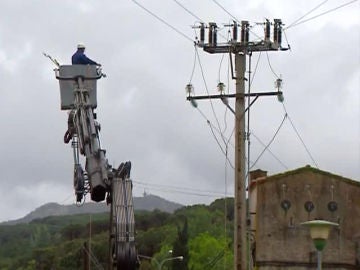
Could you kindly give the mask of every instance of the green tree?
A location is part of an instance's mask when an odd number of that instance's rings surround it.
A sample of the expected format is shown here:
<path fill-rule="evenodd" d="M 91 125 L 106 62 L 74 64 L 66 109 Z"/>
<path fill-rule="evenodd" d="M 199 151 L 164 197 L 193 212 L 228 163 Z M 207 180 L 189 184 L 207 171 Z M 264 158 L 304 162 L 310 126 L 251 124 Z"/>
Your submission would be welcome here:
<path fill-rule="evenodd" d="M 152 270 L 154 269 L 152 265 L 151 266 L 151 261 L 149 260 L 141 260 L 139 268 L 139 270 Z"/>
<path fill-rule="evenodd" d="M 141 231 L 137 232 L 136 243 L 137 241 L 137 247 L 139 254 L 148 256 L 152 257 L 156 253 L 161 250 L 161 247 L 167 244 L 172 244 L 172 243 L 176 236 L 175 228 L 169 224 L 169 225 L 164 226 L 156 228 L 152 228 L 144 232 Z"/>
<path fill-rule="evenodd" d="M 57 259 L 55 251 L 53 248 L 38 248 L 40 249 L 35 249 L 33 252 L 36 263 L 36 269 L 41 270 L 53 269 L 56 265 L 56 259 Z"/>
<path fill-rule="evenodd" d="M 179 256 L 183 256 L 183 260 L 174 260 L 172 261 L 173 269 L 180 270 L 188 270 L 189 253 L 188 250 L 188 222 L 186 217 L 184 215 L 184 224 L 182 228 L 181 229 L 179 225 L 178 228 L 178 233 L 177 238 L 173 244 L 173 254 L 171 254 L 175 257 Z"/>
<path fill-rule="evenodd" d="M 71 224 L 65 227 L 61 230 L 61 234 L 64 240 L 70 240 L 70 241 L 78 238 L 83 237 L 86 235 L 86 230 L 84 226 L 79 224 Z"/>
<path fill-rule="evenodd" d="M 209 205 L 209 210 L 214 212 L 215 211 L 221 211 L 222 213 L 226 212 L 226 217 L 228 221 L 233 221 L 234 217 L 234 198 L 225 198 L 227 199 L 221 198 L 223 199 L 218 199 L 213 202 Z"/>
<path fill-rule="evenodd" d="M 159 210 L 156 209 L 151 212 L 145 211 L 140 211 L 135 213 L 136 227 L 137 230 L 147 231 L 150 227 L 151 228 L 164 226 L 168 220 L 168 219 L 170 215 L 171 214 L 163 212 Z"/>
<path fill-rule="evenodd" d="M 190 254 L 189 268 L 192 270 L 204 270 L 202 269 L 213 270 L 232 269 L 233 265 L 233 256 L 228 242 L 224 238 L 220 239 L 217 239 L 208 233 L 202 233 L 193 239 L 189 242 Z"/>
<path fill-rule="evenodd" d="M 26 270 L 35 270 L 36 268 L 36 261 L 34 260 L 30 260 L 27 264 L 25 268 L 23 269 Z"/>

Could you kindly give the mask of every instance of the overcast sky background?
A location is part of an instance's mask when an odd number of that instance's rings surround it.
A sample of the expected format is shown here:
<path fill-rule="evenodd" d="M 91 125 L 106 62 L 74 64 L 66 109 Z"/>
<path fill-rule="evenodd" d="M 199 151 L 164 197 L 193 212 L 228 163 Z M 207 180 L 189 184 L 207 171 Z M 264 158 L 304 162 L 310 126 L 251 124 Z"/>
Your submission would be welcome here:
<path fill-rule="evenodd" d="M 102 147 L 106 149 L 109 162 L 116 167 L 124 160 L 132 160 L 132 178 L 134 182 L 134 196 L 141 196 L 144 191 L 184 204 L 209 203 L 224 195 L 233 196 L 234 173 L 216 141 L 214 135 L 224 148 L 224 144 L 218 132 L 219 128 L 228 139 L 234 127 L 234 117 L 220 101 L 212 101 L 219 126 L 208 101 L 199 101 L 199 112 L 186 101 L 185 86 L 190 80 L 196 55 L 193 43 L 195 32 L 191 27 L 197 20 L 183 6 L 205 22 L 215 21 L 220 27 L 218 40 L 223 42 L 228 30 L 222 26 L 233 20 L 226 10 L 239 20 L 248 20 L 252 26 L 249 40 L 255 40 L 263 36 L 262 26 L 255 24 L 266 19 L 281 18 L 286 27 L 324 1 L 320 7 L 303 19 L 307 19 L 347 3 L 345 0 L 288 1 L 284 0 L 260 1 L 161 0 L 155 1 L 138 0 L 139 3 L 185 35 L 181 35 L 137 5 L 134 1 L 90 1 L 1 0 L 0 5 L 0 115 L 1 119 L 0 192 L 0 221 L 19 218 L 48 201 L 69 204 L 74 202 L 72 183 L 73 160 L 71 146 L 63 144 L 63 135 L 67 127 L 67 113 L 60 110 L 59 86 L 53 72 L 54 66 L 41 52 L 47 52 L 63 64 L 68 64 L 78 42 L 85 42 L 87 56 L 101 63 L 108 76 L 98 82 L 98 120 L 101 124 Z M 329 172 L 356 180 L 360 179 L 360 106 L 359 1 L 288 29 L 282 45 L 290 44 L 292 51 L 267 53 L 253 53 L 251 92 L 274 91 L 274 82 L 281 73 L 286 110 L 313 158 L 309 156 L 287 118 L 270 147 L 253 167 L 266 170 L 270 175 L 310 165 Z M 274 135 L 284 117 L 284 108 L 275 97 L 261 97 L 251 108 L 251 150 L 250 161 L 254 162 L 267 144 Z M 235 83 L 228 78 L 229 55 L 210 55 L 200 49 L 191 81 L 197 95 L 207 94 L 202 75 L 202 67 L 209 93 L 215 95 L 218 81 L 225 83 L 228 92 L 235 93 Z M 228 147 L 228 159 L 234 164 L 233 136 Z"/>

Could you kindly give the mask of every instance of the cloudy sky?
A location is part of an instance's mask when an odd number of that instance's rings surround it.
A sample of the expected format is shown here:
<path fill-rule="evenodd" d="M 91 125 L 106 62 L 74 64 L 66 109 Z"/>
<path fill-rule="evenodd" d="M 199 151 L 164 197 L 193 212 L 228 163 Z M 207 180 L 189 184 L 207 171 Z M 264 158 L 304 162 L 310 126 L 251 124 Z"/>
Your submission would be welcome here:
<path fill-rule="evenodd" d="M 224 25 L 235 19 L 239 21 L 248 20 L 251 25 L 250 40 L 259 40 L 263 35 L 261 22 L 267 19 L 281 18 L 286 27 L 283 46 L 291 45 L 291 51 L 254 53 L 251 59 L 252 92 L 274 91 L 274 82 L 280 75 L 283 80 L 284 106 L 274 97 L 262 97 L 251 107 L 250 136 L 250 166 L 268 171 L 271 175 L 307 165 L 360 181 L 360 106 L 359 1 L 354 1 L 345 7 L 334 9 L 350 2 L 345 0 L 314 0 L 297 2 L 282 0 L 260 1 L 161 0 L 87 1 L 1 0 L 0 5 L 0 102 L 1 132 L 0 221 L 19 218 L 48 201 L 66 204 L 74 202 L 72 183 L 73 160 L 71 146 L 63 144 L 63 135 L 67 127 L 67 113 L 60 110 L 59 85 L 53 74 L 54 65 L 41 54 L 45 51 L 63 64 L 68 64 L 78 42 L 83 42 L 87 45 L 86 55 L 103 64 L 103 70 L 108 76 L 98 82 L 98 119 L 102 126 L 101 135 L 102 147 L 106 149 L 109 162 L 115 166 L 126 160 L 131 160 L 135 196 L 142 196 L 144 191 L 182 204 L 208 203 L 221 196 L 233 195 L 234 177 L 232 166 L 234 157 L 233 114 L 219 101 L 198 101 L 198 111 L 186 101 L 185 85 L 191 82 L 197 95 L 217 93 L 216 86 L 219 81 L 225 83 L 227 92 L 235 92 L 235 83 L 229 77 L 229 55 L 212 55 L 194 47 L 193 41 L 198 33 L 191 27 L 200 21 L 215 22 L 219 25 L 219 42 L 225 42 L 229 31 Z M 277 135 L 262 156 L 258 158 L 279 128 Z M 224 154 L 227 144 L 229 164 Z M 288 116 L 280 127 L 287 110 Z M 233 99 L 229 104 L 234 107 Z"/>

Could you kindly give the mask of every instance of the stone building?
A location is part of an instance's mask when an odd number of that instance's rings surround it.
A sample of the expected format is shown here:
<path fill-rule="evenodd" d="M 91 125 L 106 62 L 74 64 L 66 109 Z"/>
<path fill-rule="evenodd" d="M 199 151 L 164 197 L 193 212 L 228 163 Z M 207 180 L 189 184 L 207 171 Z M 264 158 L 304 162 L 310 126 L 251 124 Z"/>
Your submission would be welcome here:
<path fill-rule="evenodd" d="M 332 229 L 323 254 L 323 269 L 341 270 L 350 269 L 360 269 L 360 182 L 329 173 L 321 170 L 308 166 L 268 177 L 265 171 L 258 170 L 251 172 L 251 178 L 249 203 L 250 223 L 253 239 L 252 247 L 253 261 L 258 270 L 289 269 L 304 270 L 316 268 L 317 253 L 310 237 L 309 229 L 299 224 L 306 221 L 320 219 L 338 223 L 339 227 Z"/>

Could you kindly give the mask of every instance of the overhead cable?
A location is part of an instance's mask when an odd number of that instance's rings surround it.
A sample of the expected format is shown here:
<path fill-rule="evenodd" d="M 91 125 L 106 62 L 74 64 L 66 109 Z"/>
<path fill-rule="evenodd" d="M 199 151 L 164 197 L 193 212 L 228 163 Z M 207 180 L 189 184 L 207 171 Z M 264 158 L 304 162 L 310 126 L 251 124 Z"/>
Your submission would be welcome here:
<path fill-rule="evenodd" d="M 228 145 L 224 146 L 226 147 L 226 151 L 224 151 L 224 150 L 221 146 L 215 134 L 214 133 L 213 129 L 212 128 L 210 124 L 210 128 L 213 135 L 219 147 L 224 155 L 225 155 L 226 159 L 227 160 L 228 160 L 229 165 L 233 168 L 231 169 L 235 169 L 231 162 L 230 161 L 227 154 Z"/>
<path fill-rule="evenodd" d="M 268 148 L 266 148 L 266 146 L 264 142 L 252 131 L 250 131 L 251 135 L 253 135 L 259 143 L 263 145 L 270 154 L 280 165 L 286 169 L 288 169 L 288 166 L 283 162 Z M 204 119 L 205 119 L 211 130 L 213 135 L 214 136 L 214 134 L 213 130 L 217 131 L 217 133 L 221 134 L 221 130 L 220 132 L 211 122 L 201 110 L 197 108 L 197 109 Z M 230 166 L 234 169 L 234 167 L 228 158 L 225 151 L 220 144 L 220 143 L 217 138 L 218 137 L 213 137 L 215 138 L 222 153 L 226 156 Z M 235 148 L 235 147 L 230 141 L 234 133 L 235 129 L 236 128 L 233 128 L 232 132 L 227 141 L 225 145 L 227 146 L 229 144 L 233 147 L 231 148 Z M 251 163 L 254 164 L 254 162 L 250 160 Z"/>
<path fill-rule="evenodd" d="M 154 13 L 145 7 L 135 0 L 132 0 L 133 2 L 144 10 L 157 19 L 161 22 L 163 23 L 170 28 L 185 38 L 193 43 L 195 41 L 189 37 L 173 26 L 171 25 L 163 19 L 158 16 Z"/>
<path fill-rule="evenodd" d="M 195 70 L 197 55 L 196 49 L 197 47 L 195 43 L 194 45 L 194 61 L 192 70 L 189 82 L 190 85 L 192 81 L 192 80 Z"/>
<path fill-rule="evenodd" d="M 176 186 L 161 184 L 150 183 L 142 181 L 137 181 L 133 180 L 134 183 L 150 186 L 162 188 L 166 188 L 171 189 L 183 191 L 194 191 L 202 193 L 217 194 L 222 194 L 219 192 L 210 190 L 206 190 L 190 187 Z"/>
<path fill-rule="evenodd" d="M 170 192 L 173 193 L 178 193 L 182 194 L 198 196 L 205 197 L 216 197 L 223 196 L 223 194 L 219 192 L 212 191 L 208 191 L 196 189 L 179 187 L 164 185 L 156 184 L 152 184 L 133 180 L 134 185 L 146 186 L 148 188 L 153 190 Z"/>
<path fill-rule="evenodd" d="M 197 20 L 200 22 L 204 22 L 204 20 L 203 20 L 199 17 L 196 15 L 182 4 L 178 1 L 177 0 L 173 0 L 173 1 L 186 11 Z M 225 36 L 224 36 L 220 33 L 218 34 L 222 37 L 226 40 L 227 40 Z"/>
<path fill-rule="evenodd" d="M 267 50 L 266 52 L 268 64 L 272 72 L 278 80 L 279 78 L 280 80 L 280 76 L 278 76 L 276 72 L 274 70 L 270 62 L 269 56 Z"/>
<path fill-rule="evenodd" d="M 266 151 L 268 151 L 275 160 L 277 160 L 279 164 L 283 166 L 287 171 L 288 167 L 288 166 L 283 163 L 269 148 L 266 148 L 266 146 L 264 142 L 257 136 L 252 132 L 251 131 L 251 135 L 254 136 L 257 141 L 264 147 L 265 147 Z"/>
<path fill-rule="evenodd" d="M 219 147 L 221 151 L 225 156 L 228 161 L 230 166 L 234 169 L 234 167 L 228 157 L 226 152 L 223 148 L 214 132 L 215 129 L 220 135 L 226 147 L 229 143 L 231 138 L 231 135 L 228 140 L 225 140 L 223 133 L 221 130 L 220 124 L 218 120 L 212 103 L 210 99 L 210 101 L 213 113 L 217 121 L 218 127 L 218 128 L 215 127 L 202 111 L 198 108 L 196 108 L 198 111 L 206 121 L 209 126 L 213 136 Z M 209 96 L 209 93 L 206 82 L 204 77 L 203 70 L 199 59 L 199 64 L 201 68 L 202 75 L 206 90 Z M 190 81 L 191 82 L 194 72 L 195 66 L 195 61 L 194 64 L 191 76 Z M 197 56 L 199 58 L 196 45 L 195 48 L 195 57 Z"/>
<path fill-rule="evenodd" d="M 70 193 L 68 197 L 65 198 L 67 199 L 65 199 L 60 202 L 59 203 L 59 204 L 63 204 L 68 201 L 68 200 L 74 196 L 72 192 L 71 195 Z"/>
<path fill-rule="evenodd" d="M 241 21 L 239 20 L 226 9 L 225 8 L 225 7 L 221 5 L 218 1 L 214 0 L 211 0 L 217 5 L 226 13 L 234 20 L 238 23 L 241 24 Z M 256 36 L 256 37 L 261 39 L 261 37 L 257 35 L 257 34 L 250 30 L 250 32 Z"/>
<path fill-rule="evenodd" d="M 306 13 L 296 20 L 290 24 L 288 25 L 290 26 L 286 27 L 286 29 L 291 27 L 301 20 L 302 19 L 320 7 L 327 2 L 329 1 L 327 0 L 326 0 L 322 2 L 316 6 Z"/>
<path fill-rule="evenodd" d="M 218 82 L 221 82 L 221 72 L 222 64 L 225 54 L 222 54 L 219 65 L 218 74 Z"/>
<path fill-rule="evenodd" d="M 93 254 L 91 250 L 88 250 L 84 247 L 81 248 L 87 253 L 87 254 L 90 258 L 94 265 L 95 265 L 96 269 L 104 270 L 104 269 L 100 263 L 99 262 L 95 255 Z"/>
<path fill-rule="evenodd" d="M 204 72 L 200 59 L 197 48 L 196 47 L 196 51 L 199 64 L 203 81 L 204 83 L 205 89 L 208 95 L 210 96 L 209 90 L 207 85 L 205 77 Z M 220 124 L 218 118 L 216 114 L 212 100 L 211 99 L 209 100 L 211 107 L 212 111 L 218 126 L 219 131 L 221 132 L 221 130 Z M 221 136 L 225 144 L 225 142 L 224 137 L 222 133 L 221 134 Z"/>
<path fill-rule="evenodd" d="M 203 22 L 203 20 L 196 15 L 182 4 L 178 1 L 176 0 L 172 0 L 176 3 L 191 15 L 195 18 L 201 22 Z"/>
<path fill-rule="evenodd" d="M 229 94 L 230 78 L 230 58 L 228 58 L 227 71 L 227 85 L 228 85 L 227 89 L 227 93 Z M 227 105 L 224 114 L 224 129 L 222 131 L 224 134 L 226 131 L 228 126 L 227 123 L 227 117 L 228 107 Z M 229 139 L 228 137 L 228 141 L 227 139 L 226 145 L 228 145 L 231 137 L 231 134 Z M 220 81 L 220 67 L 219 69 L 219 83 Z"/>
<path fill-rule="evenodd" d="M 223 136 L 220 130 L 219 130 L 215 127 L 214 126 L 211 122 L 199 108 L 196 108 L 206 121 L 209 126 L 213 136 L 219 147 L 221 151 L 225 156 L 229 162 L 229 164 L 234 170 L 234 167 L 231 162 L 228 158 L 227 154 L 226 153 L 220 143 L 217 137 L 214 132 L 214 129 Z M 225 145 L 227 145 L 226 142 Z"/>
<path fill-rule="evenodd" d="M 307 19 L 299 22 L 295 24 L 292 24 L 290 28 L 290 26 L 284 29 L 288 29 L 293 27 L 304 23 L 317 18 L 327 14 L 331 12 L 335 11 L 351 4 L 358 1 L 359 0 L 353 0 L 346 3 L 332 9 L 326 11 L 317 15 Z"/>
<path fill-rule="evenodd" d="M 283 28 L 283 32 L 288 48 L 290 52 L 291 50 L 291 49 L 287 36 L 286 32 Z"/>
<path fill-rule="evenodd" d="M 240 23 L 240 21 L 228 11 L 219 3 L 217 3 L 219 2 L 215 0 L 211 0 L 217 5 L 225 12 L 236 21 L 239 23 Z"/>
<path fill-rule="evenodd" d="M 297 136 L 301 142 L 304 147 L 304 148 L 311 159 L 317 168 L 318 168 L 317 162 L 315 160 L 311 154 L 308 148 L 302 138 L 300 134 L 296 128 L 287 111 L 285 107 L 285 105 L 283 101 L 282 103 L 285 114 L 287 117 L 291 125 Z M 281 78 L 276 74 L 276 73 L 272 67 L 268 54 L 267 52 L 267 58 L 269 66 L 274 75 L 279 79 Z"/>
<path fill-rule="evenodd" d="M 258 66 L 261 56 L 262 52 L 260 51 L 255 67 L 252 77 L 249 81 L 250 85 L 252 85 L 255 75 L 257 71 Z"/>
<path fill-rule="evenodd" d="M 275 133 L 269 142 L 263 150 L 255 161 L 253 165 L 249 168 L 252 169 L 254 167 L 264 153 L 269 147 L 276 137 L 284 123 L 284 122 L 288 115 L 287 116 L 286 112 L 281 123 L 277 129 Z"/>
<path fill-rule="evenodd" d="M 282 103 L 284 110 L 286 116 L 295 132 L 305 149 L 311 159 L 312 160 L 316 167 L 318 167 L 317 163 L 311 154 L 308 148 L 302 138 L 300 134 L 297 130 L 288 113 L 285 107 L 285 105 L 286 104 Z M 277 79 L 281 79 L 280 78 L 274 70 L 271 64 L 269 56 L 267 52 L 266 51 L 267 59 L 268 63 L 271 70 Z M 278 158 L 276 158 L 285 168 L 287 166 L 281 162 Z M 251 168 L 254 167 L 254 163 L 251 167 Z M 256 161 L 255 162 L 256 164 Z"/>
<path fill-rule="evenodd" d="M 317 163 L 310 152 L 310 151 L 306 145 L 300 134 L 296 128 L 287 111 L 285 105 L 283 101 L 282 105 L 285 112 L 288 117 L 290 123 L 297 136 L 301 142 L 304 147 L 304 148 L 314 164 L 315 164 L 316 167 L 319 168 Z"/>

